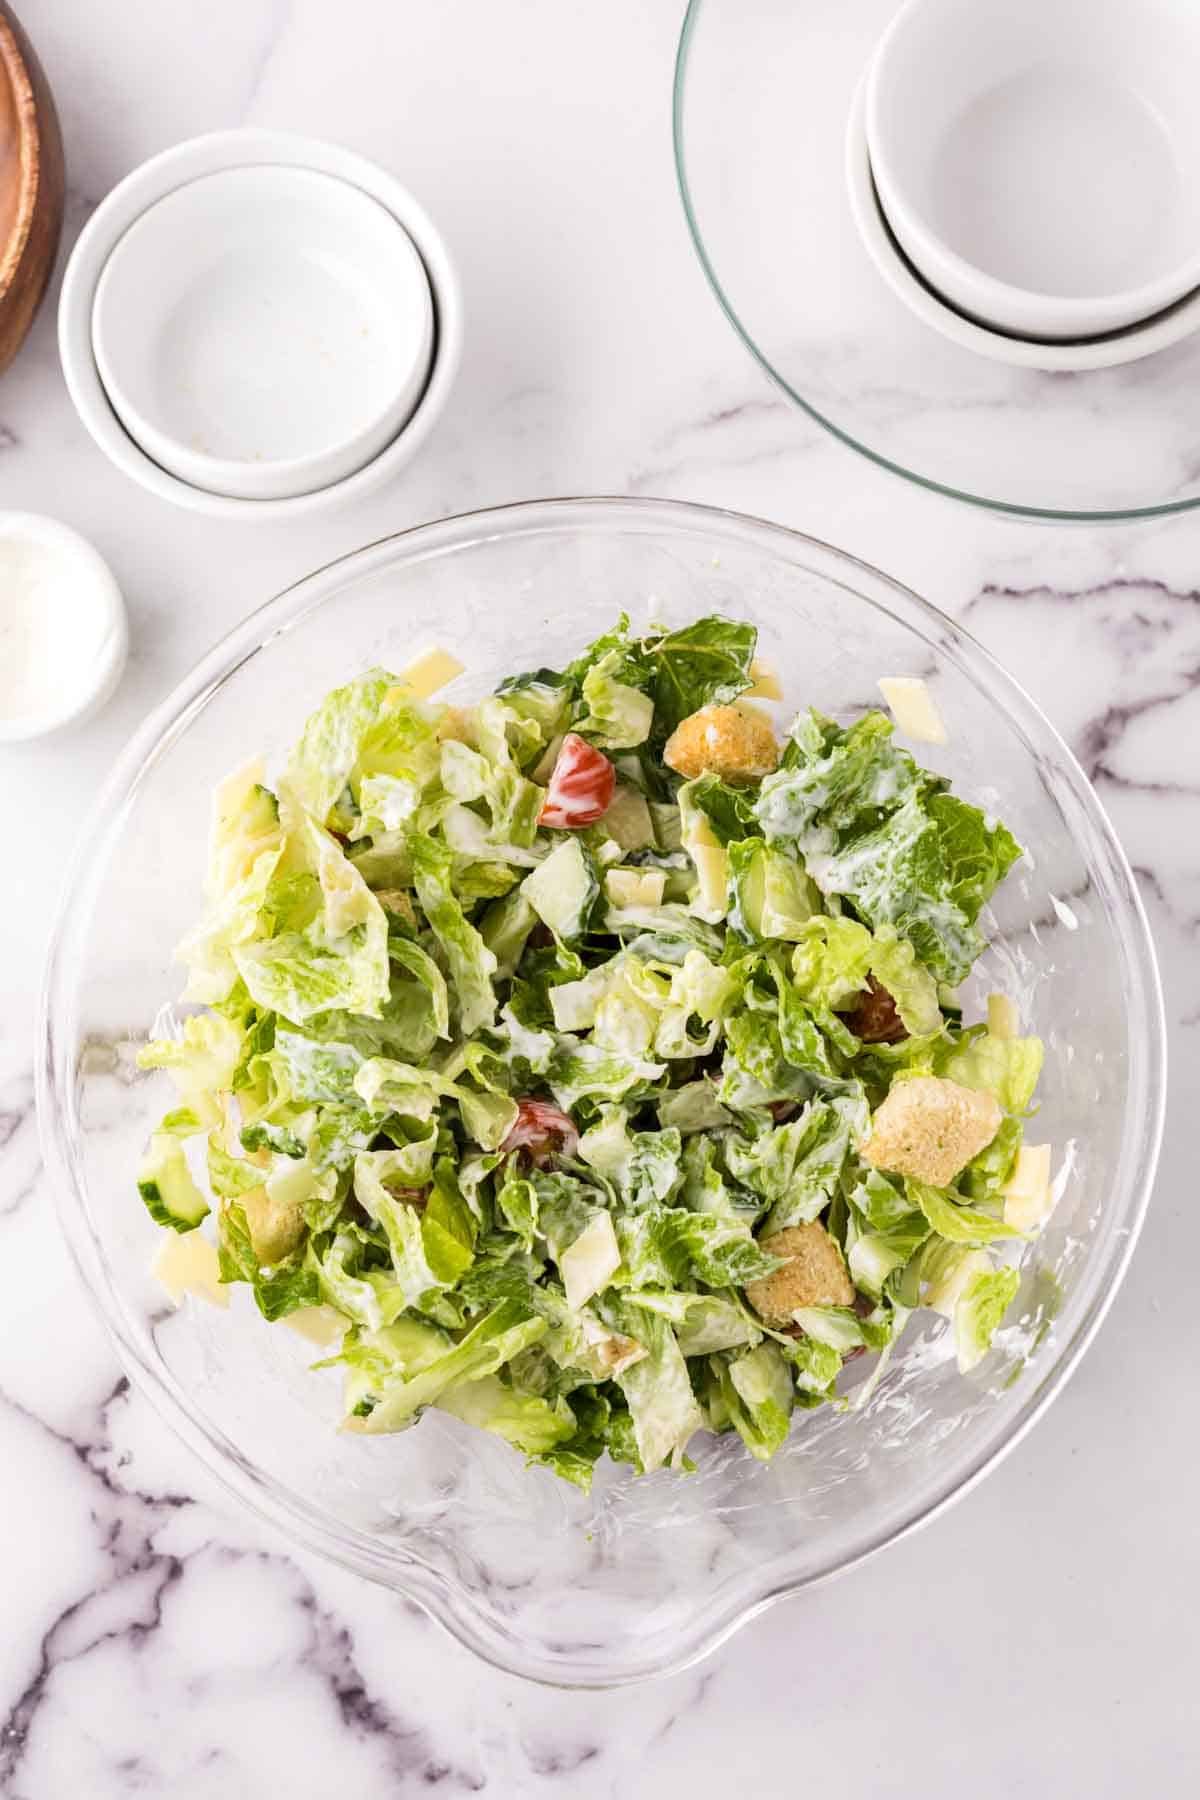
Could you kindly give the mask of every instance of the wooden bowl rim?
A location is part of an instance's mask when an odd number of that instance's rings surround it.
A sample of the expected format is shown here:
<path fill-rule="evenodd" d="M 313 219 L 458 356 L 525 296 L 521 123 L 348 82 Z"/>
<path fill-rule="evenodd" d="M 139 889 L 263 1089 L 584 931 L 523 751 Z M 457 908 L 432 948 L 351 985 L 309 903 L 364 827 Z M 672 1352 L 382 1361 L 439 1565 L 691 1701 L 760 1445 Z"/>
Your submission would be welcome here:
<path fill-rule="evenodd" d="M 36 98 L 32 78 L 6 10 L 0 4 L 0 71 L 12 91 L 21 169 L 21 178 L 15 222 L 6 243 L 0 246 L 0 301 L 8 289 L 19 266 L 32 229 L 40 183 L 40 131 Z"/>

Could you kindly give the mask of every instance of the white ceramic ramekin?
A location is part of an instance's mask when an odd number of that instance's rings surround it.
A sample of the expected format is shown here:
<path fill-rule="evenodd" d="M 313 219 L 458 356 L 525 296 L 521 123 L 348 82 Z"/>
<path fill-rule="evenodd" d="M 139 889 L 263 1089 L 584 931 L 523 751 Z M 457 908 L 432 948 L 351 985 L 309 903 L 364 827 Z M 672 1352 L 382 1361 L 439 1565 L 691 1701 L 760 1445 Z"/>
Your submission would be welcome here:
<path fill-rule="evenodd" d="M 36 739 L 77 723 L 98 710 L 114 691 L 125 668 L 128 650 L 127 612 L 119 585 L 100 553 L 75 530 L 52 518 L 39 514 L 0 511 L 0 628 L 5 658 L 36 661 L 47 686 L 45 696 L 38 704 L 0 708 L 0 744 Z M 35 628 L 33 642 L 25 624 Z"/>
<path fill-rule="evenodd" d="M 981 324 L 954 308 L 924 280 L 898 244 L 882 212 L 873 179 L 865 131 L 864 81 L 856 94 L 848 120 L 846 144 L 846 174 L 850 209 L 866 252 L 890 290 L 917 318 L 959 347 L 984 358 L 1010 366 L 1061 373 L 1098 370 L 1136 361 L 1165 349 L 1200 329 L 1200 292 L 1194 292 L 1163 312 L 1116 333 L 1077 340 L 1048 341 L 1008 334 Z"/>
<path fill-rule="evenodd" d="M 360 497 L 391 480 L 427 439 L 448 398 L 461 359 L 462 305 L 458 278 L 445 243 L 426 212 L 402 184 L 375 163 L 339 146 L 285 133 L 240 129 L 189 140 L 142 164 L 114 188 L 86 224 L 65 271 L 58 320 L 60 354 L 68 390 L 88 433 L 114 464 L 152 493 L 190 509 L 225 518 L 276 520 L 296 517 Z M 374 458 L 355 471 L 314 492 L 274 499 L 256 499 L 213 493 L 184 480 L 153 459 L 126 430 L 108 398 L 92 347 L 92 315 L 101 274 L 116 244 L 148 209 L 186 184 L 221 170 L 265 165 L 312 170 L 351 184 L 379 203 L 399 222 L 416 248 L 428 277 L 434 305 L 435 337 L 429 378 L 407 423 Z"/>
<path fill-rule="evenodd" d="M 434 342 L 434 308 L 424 264 L 403 227 L 380 203 L 344 180 L 308 169 L 265 165 L 222 170 L 182 186 L 149 208 L 116 244 L 99 278 L 93 312 L 93 350 L 108 397 L 129 434 L 162 466 L 199 489 L 253 499 L 273 499 L 314 492 L 363 468 L 403 429 L 427 384 Z"/>
<path fill-rule="evenodd" d="M 866 81 L 866 131 L 874 179 L 890 228 L 920 274 L 957 309 L 986 324 L 1030 338 L 1077 339 L 1118 330 L 1163 310 L 1200 285 L 1200 112 L 1195 105 L 1195 75 L 1200 63 L 1200 9 L 1190 0 L 906 0 L 881 40 Z"/>

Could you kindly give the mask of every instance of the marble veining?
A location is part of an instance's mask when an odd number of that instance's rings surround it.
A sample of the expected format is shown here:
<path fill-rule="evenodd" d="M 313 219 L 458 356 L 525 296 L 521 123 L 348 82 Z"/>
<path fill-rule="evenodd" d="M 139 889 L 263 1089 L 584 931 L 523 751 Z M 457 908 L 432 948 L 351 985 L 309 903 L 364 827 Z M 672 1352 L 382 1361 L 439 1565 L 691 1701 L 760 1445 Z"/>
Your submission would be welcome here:
<path fill-rule="evenodd" d="M 103 715 L 57 741 L 6 749 L 0 761 L 7 841 L 0 895 L 4 978 L 0 1033 L 0 1794 L 7 1800 L 175 1794 L 182 1800 L 442 1793 L 715 1800 L 735 1780 L 768 1800 L 808 1789 L 859 1799 L 960 1795 L 965 1771 L 981 1800 L 1023 1792 L 1194 1793 L 1200 1773 L 1193 1718 L 1200 1657 L 1182 1597 L 1200 1581 L 1193 1501 L 1200 1465 L 1183 1409 L 1197 1342 L 1194 1284 L 1200 1241 L 1189 1117 L 1200 1076 L 1200 519 L 1054 529 L 995 518 L 907 486 L 840 447 L 771 388 L 723 322 L 694 262 L 675 196 L 667 126 L 676 8 L 529 1 L 519 14 L 467 0 L 426 8 L 363 0 L 333 36 L 321 0 L 219 0 L 201 22 L 187 0 L 162 0 L 150 15 L 112 0 L 27 0 L 23 12 L 61 102 L 70 171 L 69 237 L 112 183 L 147 154 L 193 132 L 240 122 L 327 134 L 388 162 L 439 218 L 463 267 L 469 325 L 462 380 L 435 438 L 393 491 L 282 533 L 196 519 L 157 504 L 107 467 L 76 423 L 60 379 L 49 310 L 0 386 L 0 505 L 54 512 L 95 539 L 127 589 L 134 649 L 123 687 Z M 696 1670 L 619 1694 L 539 1691 L 474 1661 L 415 1607 L 294 1549 L 240 1511 L 125 1383 L 60 1241 L 32 1118 L 32 1035 L 42 956 L 62 857 L 113 757 L 134 726 L 219 634 L 270 593 L 337 554 L 421 519 L 541 492 L 656 492 L 738 508 L 800 527 L 880 565 L 959 617 L 1028 686 L 1096 782 L 1135 868 L 1160 949 L 1172 1043 L 1172 1111 L 1158 1192 L 1126 1285 L 1084 1365 L 1050 1414 L 979 1489 L 926 1531 L 833 1585 L 769 1611 Z M 985 383 L 928 427 L 959 434 L 981 429 L 992 401 Z M 811 347 L 822 383 L 856 379 L 853 343 Z M 876 408 L 912 408 L 902 369 Z"/>

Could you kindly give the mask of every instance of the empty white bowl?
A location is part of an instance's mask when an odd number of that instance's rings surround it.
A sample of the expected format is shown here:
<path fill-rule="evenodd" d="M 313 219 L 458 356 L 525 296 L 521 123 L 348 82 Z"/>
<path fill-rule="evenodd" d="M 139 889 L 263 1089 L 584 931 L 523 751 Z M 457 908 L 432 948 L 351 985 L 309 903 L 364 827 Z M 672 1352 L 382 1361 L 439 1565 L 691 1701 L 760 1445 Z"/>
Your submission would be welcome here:
<path fill-rule="evenodd" d="M 241 127 L 176 144 L 130 172 L 100 203 L 82 231 L 64 272 L 58 319 L 59 348 L 66 385 L 82 423 L 108 460 L 147 490 L 186 509 L 229 519 L 277 522 L 311 514 L 361 497 L 391 481 L 426 441 L 448 401 L 461 359 L 463 328 L 461 289 L 446 243 L 428 213 L 390 172 L 344 147 L 297 135 Z M 100 375 L 93 347 L 92 322 L 97 290 L 107 262 L 126 232 L 155 204 L 191 182 L 223 170 L 248 168 L 251 164 L 314 171 L 337 178 L 378 202 L 410 237 L 426 270 L 433 298 L 435 338 L 428 381 L 409 420 L 374 457 L 357 470 L 308 493 L 273 499 L 216 493 L 181 478 L 146 451 L 117 414 Z"/>
<path fill-rule="evenodd" d="M 899 245 L 882 212 L 873 179 L 865 128 L 865 78 L 856 92 L 849 115 L 846 142 L 846 178 L 851 213 L 865 249 L 891 292 L 921 321 L 958 346 L 991 361 L 1017 367 L 1060 373 L 1100 370 L 1139 360 L 1164 350 L 1200 329 L 1200 293 L 1194 292 L 1167 310 L 1118 332 L 1076 340 L 1051 341 L 1011 335 L 982 324 L 956 310 L 925 281 Z"/>
<path fill-rule="evenodd" d="M 96 288 L 92 325 L 93 350 L 108 397 L 127 430 L 156 461 L 189 483 L 219 494 L 267 500 L 316 491 L 364 466 L 404 427 L 428 380 L 434 337 L 433 301 L 422 261 L 406 232 L 382 205 L 346 182 L 311 169 L 265 165 L 226 169 L 180 187 L 143 213 L 114 247 Z"/>
<path fill-rule="evenodd" d="M 874 178 L 890 228 L 918 271 L 956 307 L 984 323 L 1030 338 L 1073 339 L 1114 331 L 1158 313 L 1200 285 L 1200 116 L 1195 103 L 1196 70 L 1200 67 L 1200 9 L 1189 0 L 907 0 L 880 42 L 866 82 L 866 132 Z"/>

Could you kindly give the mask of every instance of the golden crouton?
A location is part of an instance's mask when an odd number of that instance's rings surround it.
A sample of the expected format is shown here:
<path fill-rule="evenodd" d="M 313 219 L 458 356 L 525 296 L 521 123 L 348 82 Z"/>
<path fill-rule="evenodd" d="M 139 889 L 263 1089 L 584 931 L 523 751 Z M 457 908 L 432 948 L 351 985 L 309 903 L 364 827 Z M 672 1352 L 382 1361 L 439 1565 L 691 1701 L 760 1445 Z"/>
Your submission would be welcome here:
<path fill-rule="evenodd" d="M 748 1284 L 745 1290 L 746 1299 L 767 1324 L 778 1328 L 790 1324 L 796 1308 L 811 1306 L 851 1306 L 855 1291 L 837 1244 L 819 1223 L 808 1223 L 786 1228 L 759 1242 L 762 1249 L 770 1254 L 789 1258 L 785 1265 L 773 1273 Z"/>
<path fill-rule="evenodd" d="M 732 784 L 756 781 L 775 770 L 779 759 L 779 749 L 770 721 L 749 707 L 736 705 L 708 705 L 683 720 L 668 740 L 663 753 L 665 763 L 687 780 L 710 771 Z"/>
<path fill-rule="evenodd" d="M 1002 1120 L 1002 1110 L 992 1095 L 968 1088 L 946 1078 L 916 1077 L 897 1083 L 872 1117 L 872 1133 L 859 1150 L 863 1158 L 883 1170 L 913 1178 L 935 1187 L 946 1187 L 994 1138 Z"/>

